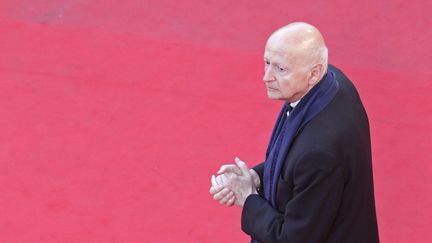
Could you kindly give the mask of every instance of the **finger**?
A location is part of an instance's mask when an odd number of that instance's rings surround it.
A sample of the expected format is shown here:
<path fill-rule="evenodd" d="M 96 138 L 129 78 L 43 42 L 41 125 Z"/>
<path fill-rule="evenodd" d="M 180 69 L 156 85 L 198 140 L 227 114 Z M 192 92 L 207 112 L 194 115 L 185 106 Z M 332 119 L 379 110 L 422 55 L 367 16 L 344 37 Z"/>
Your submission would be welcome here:
<path fill-rule="evenodd" d="M 230 190 L 228 188 L 224 188 L 223 190 L 215 194 L 214 194 L 213 198 L 218 201 L 220 200 L 230 193 Z"/>
<path fill-rule="evenodd" d="M 238 166 L 234 164 L 229 164 L 231 165 L 225 165 L 221 166 L 220 170 L 216 173 L 218 174 L 229 173 L 231 173 L 229 172 L 234 173 L 238 175 L 242 175 L 242 172 Z"/>
<path fill-rule="evenodd" d="M 235 194 L 232 190 L 229 195 L 226 198 L 225 196 L 226 201 L 225 205 L 230 206 L 232 206 L 235 200 Z"/>
<path fill-rule="evenodd" d="M 250 169 L 249 172 L 250 173 L 252 177 L 259 177 L 259 176 L 254 169 Z"/>
<path fill-rule="evenodd" d="M 222 190 L 224 187 L 219 185 L 220 186 L 212 186 L 210 189 L 210 194 L 214 195 Z"/>
<path fill-rule="evenodd" d="M 226 185 L 227 183 L 227 179 L 226 174 L 221 174 L 223 175 L 219 175 L 218 178 L 220 178 L 221 183 L 219 184 L 222 185 Z"/>
<path fill-rule="evenodd" d="M 216 179 L 215 175 L 212 175 L 211 180 L 212 187 L 213 186 L 217 186 L 218 184 L 216 180 Z"/>
<path fill-rule="evenodd" d="M 223 190 L 225 188 L 222 186 L 214 186 L 213 188 L 213 185 L 210 189 L 210 194 L 214 195 L 213 196 Z"/>
<path fill-rule="evenodd" d="M 220 200 L 219 199 L 219 204 L 226 204 L 234 195 L 234 194 L 231 190 L 227 195 Z"/>
<path fill-rule="evenodd" d="M 235 200 L 235 196 L 234 195 L 231 199 L 230 198 L 226 204 L 229 208 L 230 207 L 234 204 Z"/>
<path fill-rule="evenodd" d="M 241 161 L 237 156 L 235 159 L 235 161 L 237 165 L 240 169 L 244 175 L 250 174 L 249 173 L 249 169 L 245 162 Z"/>
<path fill-rule="evenodd" d="M 260 180 L 259 176 L 254 169 L 250 169 L 249 171 L 253 179 L 254 183 L 256 187 L 260 187 Z"/>
<path fill-rule="evenodd" d="M 220 175 L 216 177 L 216 181 L 218 185 L 223 185 L 223 182 L 221 176 Z"/>

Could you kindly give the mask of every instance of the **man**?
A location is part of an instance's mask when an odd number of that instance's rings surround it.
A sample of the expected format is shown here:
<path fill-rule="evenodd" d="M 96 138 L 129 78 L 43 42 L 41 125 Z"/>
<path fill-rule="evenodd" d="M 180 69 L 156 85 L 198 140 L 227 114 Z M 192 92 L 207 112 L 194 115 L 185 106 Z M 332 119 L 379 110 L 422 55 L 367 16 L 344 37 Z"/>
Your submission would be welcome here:
<path fill-rule="evenodd" d="M 338 243 L 379 243 L 374 201 L 369 126 L 367 116 L 355 87 L 341 71 L 327 63 L 327 49 L 321 33 L 314 27 L 306 23 L 292 23 L 274 32 L 267 41 L 264 56 L 265 73 L 263 78 L 269 98 L 285 101 L 274 128 L 266 154 L 266 161 L 251 169 L 237 157 L 234 164 L 222 165 L 217 177 L 213 176 L 210 192 L 219 203 L 230 206 L 234 203 L 242 208 L 242 230 L 251 236 L 253 242 Z"/>

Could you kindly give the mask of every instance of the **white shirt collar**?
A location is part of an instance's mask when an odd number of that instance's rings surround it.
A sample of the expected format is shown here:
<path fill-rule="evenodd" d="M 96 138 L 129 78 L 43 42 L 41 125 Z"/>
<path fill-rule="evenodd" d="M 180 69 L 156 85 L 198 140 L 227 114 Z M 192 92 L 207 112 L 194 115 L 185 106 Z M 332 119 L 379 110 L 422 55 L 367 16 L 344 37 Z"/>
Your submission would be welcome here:
<path fill-rule="evenodd" d="M 294 108 L 297 106 L 301 99 L 292 103 L 290 103 L 290 105 L 293 109 Z M 287 112 L 287 116 L 289 116 L 289 113 L 291 112 Z"/>
<path fill-rule="evenodd" d="M 300 101 L 299 99 L 298 101 L 291 103 L 290 102 L 291 107 L 295 108 L 296 105 L 297 107 L 297 105 Z"/>

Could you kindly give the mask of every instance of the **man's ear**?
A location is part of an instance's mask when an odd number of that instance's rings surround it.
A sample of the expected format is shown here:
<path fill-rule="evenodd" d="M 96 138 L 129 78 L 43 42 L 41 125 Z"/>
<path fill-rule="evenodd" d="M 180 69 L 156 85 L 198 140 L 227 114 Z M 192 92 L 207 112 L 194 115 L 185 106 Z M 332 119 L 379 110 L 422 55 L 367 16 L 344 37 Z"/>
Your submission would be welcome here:
<path fill-rule="evenodd" d="M 324 68 L 323 64 L 315 64 L 312 68 L 310 72 L 309 83 L 312 86 L 318 83 L 322 77 L 323 76 L 323 72 Z"/>

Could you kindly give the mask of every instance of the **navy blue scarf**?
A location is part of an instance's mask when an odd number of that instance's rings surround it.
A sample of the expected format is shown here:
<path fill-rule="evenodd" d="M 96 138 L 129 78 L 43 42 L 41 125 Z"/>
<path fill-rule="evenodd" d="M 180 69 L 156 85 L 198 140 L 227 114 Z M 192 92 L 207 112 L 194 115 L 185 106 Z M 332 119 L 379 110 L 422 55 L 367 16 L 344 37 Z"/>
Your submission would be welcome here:
<path fill-rule="evenodd" d="M 276 209 L 276 190 L 282 167 L 293 141 L 297 135 L 311 119 L 312 119 L 329 104 L 336 94 L 339 88 L 335 73 L 329 71 L 318 84 L 313 87 L 301 100 L 297 105 L 290 113 L 289 117 L 287 117 L 287 107 L 284 105 L 280 113 L 272 133 L 271 139 L 267 149 L 264 169 L 263 182 L 265 198 L 271 203 L 272 207 Z"/>

